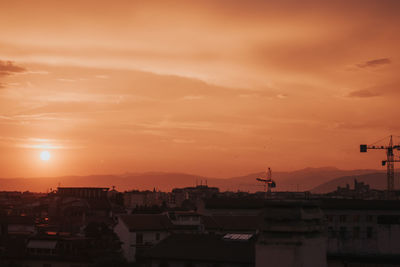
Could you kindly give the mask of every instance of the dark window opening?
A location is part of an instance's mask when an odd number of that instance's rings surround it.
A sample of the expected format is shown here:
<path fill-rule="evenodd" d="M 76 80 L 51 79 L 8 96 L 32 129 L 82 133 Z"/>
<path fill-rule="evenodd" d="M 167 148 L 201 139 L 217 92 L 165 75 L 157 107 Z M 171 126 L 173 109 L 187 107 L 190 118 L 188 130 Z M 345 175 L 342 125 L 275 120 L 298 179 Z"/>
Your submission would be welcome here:
<path fill-rule="evenodd" d="M 328 227 L 328 235 L 330 238 L 334 238 L 336 236 L 336 232 L 334 231 L 333 227 Z"/>
<path fill-rule="evenodd" d="M 370 239 L 373 237 L 373 228 L 371 227 L 367 227 L 367 238 Z"/>
<path fill-rule="evenodd" d="M 353 237 L 354 239 L 358 239 L 360 236 L 360 227 L 354 227 L 353 230 Z"/>
<path fill-rule="evenodd" d="M 347 231 L 346 227 L 340 227 L 339 231 L 340 237 L 341 238 L 343 239 L 346 238 L 346 231 Z"/>
<path fill-rule="evenodd" d="M 141 233 L 136 233 L 136 244 L 143 244 L 143 234 Z"/>

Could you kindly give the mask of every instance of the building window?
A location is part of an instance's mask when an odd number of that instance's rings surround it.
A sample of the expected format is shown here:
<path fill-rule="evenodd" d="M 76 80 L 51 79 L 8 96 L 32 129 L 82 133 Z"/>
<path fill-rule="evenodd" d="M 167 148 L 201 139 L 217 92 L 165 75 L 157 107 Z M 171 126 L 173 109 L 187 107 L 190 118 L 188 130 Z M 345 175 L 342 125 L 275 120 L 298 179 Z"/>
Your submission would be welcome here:
<path fill-rule="evenodd" d="M 354 227 L 353 230 L 353 237 L 354 239 L 358 239 L 360 236 L 360 227 Z"/>
<path fill-rule="evenodd" d="M 353 222 L 357 223 L 360 222 L 360 215 L 354 215 L 353 220 Z"/>
<path fill-rule="evenodd" d="M 160 233 L 156 233 L 156 235 L 155 236 L 157 241 L 160 240 Z"/>
<path fill-rule="evenodd" d="M 326 218 L 328 222 L 333 222 L 333 215 L 327 215 Z"/>
<path fill-rule="evenodd" d="M 372 238 L 373 234 L 373 228 L 371 227 L 367 227 L 367 238 L 370 239 Z"/>
<path fill-rule="evenodd" d="M 367 215 L 366 220 L 368 222 L 373 222 L 373 216 L 371 215 Z"/>
<path fill-rule="evenodd" d="M 141 233 L 136 233 L 136 244 L 143 244 L 143 234 Z"/>
<path fill-rule="evenodd" d="M 328 227 L 328 237 L 333 238 L 335 237 L 335 232 L 333 228 L 334 227 Z"/>
<path fill-rule="evenodd" d="M 340 227 L 339 232 L 340 238 L 344 239 L 345 237 L 346 239 L 346 231 L 347 231 L 346 227 Z"/>
<path fill-rule="evenodd" d="M 347 216 L 345 215 L 340 215 L 339 217 L 339 221 L 342 223 L 346 222 L 347 218 Z"/>

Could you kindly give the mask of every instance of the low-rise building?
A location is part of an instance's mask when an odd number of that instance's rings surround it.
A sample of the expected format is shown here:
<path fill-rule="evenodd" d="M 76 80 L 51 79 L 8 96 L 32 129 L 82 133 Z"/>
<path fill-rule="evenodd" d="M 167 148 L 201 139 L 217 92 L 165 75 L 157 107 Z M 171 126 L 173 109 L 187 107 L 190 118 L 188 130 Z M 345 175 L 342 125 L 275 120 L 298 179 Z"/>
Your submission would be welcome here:
<path fill-rule="evenodd" d="M 197 203 L 203 199 L 212 197 L 218 194 L 219 192 L 219 188 L 215 187 L 210 187 L 206 185 L 197 185 L 196 187 L 192 187 L 178 188 L 173 189 L 171 193 L 170 203 L 169 204 L 173 206 L 182 206 L 182 205 L 185 200 L 189 200 L 193 203 Z"/>
<path fill-rule="evenodd" d="M 88 199 L 107 199 L 107 193 L 109 189 L 110 188 L 92 187 L 58 187 L 57 191 L 57 195 L 61 196 L 62 197 L 74 197 Z"/>
<path fill-rule="evenodd" d="M 214 215 L 210 216 L 202 216 L 202 224 L 203 222 L 205 232 L 212 234 L 242 233 L 254 234 L 258 233 L 262 220 L 261 216 L 257 215 Z"/>
<path fill-rule="evenodd" d="M 6 216 L 0 218 L 0 235 L 7 235 L 20 234 L 31 235 L 36 233 L 37 232 L 34 218 L 29 216 Z"/>
<path fill-rule="evenodd" d="M 396 257 L 400 262 L 400 201 L 380 200 L 350 200 L 326 199 L 320 202 L 326 218 L 326 223 L 328 239 L 327 240 L 327 251 L 330 258 L 337 260 L 341 258 L 345 261 L 356 260 L 361 261 L 363 257 L 371 260 L 380 258 L 391 258 Z"/>
<path fill-rule="evenodd" d="M 230 234 L 226 235 L 190 234 L 172 234 L 153 248 L 145 252 L 142 257 L 143 262 L 152 267 L 173 267 L 192 266 L 201 267 L 218 266 L 223 267 L 227 266 L 234 267 L 253 267 L 255 258 L 255 237 L 251 235 Z"/>
<path fill-rule="evenodd" d="M 326 249 L 325 228 L 323 222 L 323 214 L 318 204 L 314 202 L 306 201 L 267 201 L 262 216 L 262 223 L 260 226 L 260 231 L 255 250 L 255 267 L 284 267 L 307 266 L 315 266 L 322 267 L 327 266 L 326 253 Z"/>
<path fill-rule="evenodd" d="M 161 205 L 163 201 L 161 192 L 157 192 L 156 190 L 150 191 L 148 190 L 144 191 L 134 190 L 132 191 L 126 192 L 123 194 L 124 206 L 129 209 L 133 209 L 137 207 L 146 206 L 150 206 Z"/>
<path fill-rule="evenodd" d="M 167 237 L 171 232 L 174 227 L 167 215 L 157 214 L 134 214 L 132 215 L 122 215 L 118 216 L 118 221 L 114 229 L 121 242 L 121 246 L 125 259 L 130 262 L 136 261 L 137 257 L 145 250 L 152 247 L 159 242 Z"/>

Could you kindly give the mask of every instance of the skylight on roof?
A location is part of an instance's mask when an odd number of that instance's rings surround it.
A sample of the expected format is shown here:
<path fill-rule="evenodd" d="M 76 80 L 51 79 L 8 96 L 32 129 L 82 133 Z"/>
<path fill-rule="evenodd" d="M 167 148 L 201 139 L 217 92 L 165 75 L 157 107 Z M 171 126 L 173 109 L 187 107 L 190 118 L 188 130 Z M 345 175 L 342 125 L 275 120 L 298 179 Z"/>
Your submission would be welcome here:
<path fill-rule="evenodd" d="M 251 239 L 253 235 L 254 234 L 241 234 L 227 233 L 223 238 L 224 240 L 233 241 L 247 241 Z"/>

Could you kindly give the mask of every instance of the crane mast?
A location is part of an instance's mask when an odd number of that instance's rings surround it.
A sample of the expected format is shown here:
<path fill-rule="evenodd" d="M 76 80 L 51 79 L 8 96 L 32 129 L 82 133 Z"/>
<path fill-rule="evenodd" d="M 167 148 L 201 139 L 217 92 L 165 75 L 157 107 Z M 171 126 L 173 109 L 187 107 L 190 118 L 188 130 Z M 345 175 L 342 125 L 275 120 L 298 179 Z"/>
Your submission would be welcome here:
<path fill-rule="evenodd" d="M 385 164 L 385 161 L 382 161 L 382 165 L 386 164 L 387 166 L 387 183 L 388 191 L 391 192 L 394 190 L 394 163 L 395 161 L 393 151 L 393 145 L 392 136 L 390 136 L 390 140 L 389 145 L 387 149 L 387 159 Z"/>

